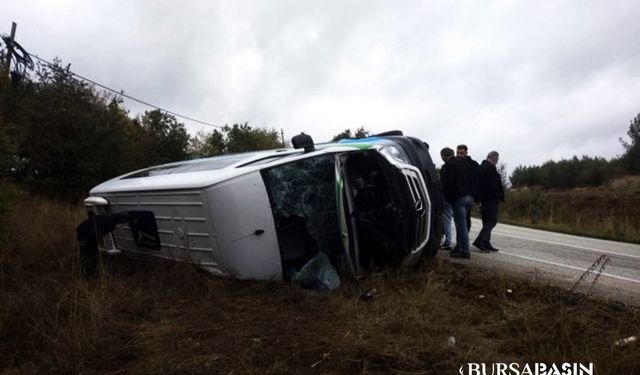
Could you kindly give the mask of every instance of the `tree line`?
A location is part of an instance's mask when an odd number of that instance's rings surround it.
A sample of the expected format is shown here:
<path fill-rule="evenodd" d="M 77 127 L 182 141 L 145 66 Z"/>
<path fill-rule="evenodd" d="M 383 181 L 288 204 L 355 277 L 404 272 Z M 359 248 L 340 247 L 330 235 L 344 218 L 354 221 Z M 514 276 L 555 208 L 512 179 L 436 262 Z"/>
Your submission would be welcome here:
<path fill-rule="evenodd" d="M 539 166 L 520 166 L 516 167 L 510 177 L 511 186 L 516 188 L 537 186 L 547 188 L 569 188 L 595 186 L 600 186 L 615 178 L 631 174 L 640 174 L 640 113 L 630 123 L 627 133 L 629 140 L 619 138 L 625 152 L 620 156 L 609 160 L 599 157 L 582 156 L 580 159 L 576 156 L 570 159 L 563 159 L 559 161 L 548 161 Z"/>
<path fill-rule="evenodd" d="M 184 126 L 175 116 L 158 110 L 151 110 L 137 116 L 131 116 L 120 99 L 74 77 L 69 66 L 64 66 L 56 59 L 53 65 L 39 64 L 35 71 L 25 76 L 9 78 L 3 74 L 0 80 L 0 174 L 52 189 L 67 190 L 85 190 L 105 180 L 130 171 L 154 165 L 194 158 L 222 154 L 284 147 L 276 129 L 253 128 L 247 123 L 225 125 L 211 132 L 201 132 L 191 137 Z M 4 66 L 0 65 L 0 72 L 5 72 Z M 0 62 L 5 60 L 0 52 Z"/>

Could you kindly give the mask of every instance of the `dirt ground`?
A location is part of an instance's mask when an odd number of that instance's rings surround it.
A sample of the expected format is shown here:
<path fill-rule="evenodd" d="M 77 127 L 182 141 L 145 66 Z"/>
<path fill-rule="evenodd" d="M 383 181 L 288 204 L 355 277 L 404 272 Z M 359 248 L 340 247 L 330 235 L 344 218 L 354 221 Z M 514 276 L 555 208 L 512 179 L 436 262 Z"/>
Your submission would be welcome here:
<path fill-rule="evenodd" d="M 12 206 L 8 216 L 10 236 L 0 252 L 0 366 L 3 373 L 104 373 L 335 374 L 371 373 L 376 374 L 456 374 L 464 363 L 592 362 L 598 374 L 640 374 L 640 344 L 614 345 L 618 339 L 640 334 L 640 312 L 638 308 L 586 298 L 531 281 L 452 264 L 442 256 L 415 269 L 387 269 L 358 282 L 345 279 L 339 289 L 327 295 L 316 295 L 289 283 L 245 281 L 213 276 L 190 265 L 171 263 L 140 263 L 126 258 L 104 258 L 98 278 L 87 281 L 77 277 L 78 257 L 72 231 L 81 215 L 76 207 L 29 197 Z M 366 303 L 358 296 L 374 287 L 379 293 Z"/>

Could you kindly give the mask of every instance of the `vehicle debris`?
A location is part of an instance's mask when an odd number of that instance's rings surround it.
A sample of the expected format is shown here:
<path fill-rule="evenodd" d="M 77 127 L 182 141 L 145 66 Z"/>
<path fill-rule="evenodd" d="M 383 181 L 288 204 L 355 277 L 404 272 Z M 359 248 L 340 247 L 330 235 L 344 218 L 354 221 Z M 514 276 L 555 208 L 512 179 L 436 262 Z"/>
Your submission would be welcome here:
<path fill-rule="evenodd" d="M 338 274 L 334 267 L 331 264 L 327 256 L 323 252 L 319 252 L 297 272 L 293 273 L 291 280 L 304 288 L 314 290 L 322 294 L 327 293 L 338 288 L 340 285 L 340 279 Z"/>
<path fill-rule="evenodd" d="M 456 340 L 454 336 L 449 336 L 447 342 L 449 347 L 455 347 L 456 345 Z"/>
<path fill-rule="evenodd" d="M 616 346 L 623 347 L 628 345 L 637 341 L 637 336 L 630 336 L 616 341 L 614 344 Z"/>
<path fill-rule="evenodd" d="M 318 365 L 329 358 L 330 353 L 323 353 L 321 359 L 309 366 L 312 368 L 316 367 Z"/>
<path fill-rule="evenodd" d="M 374 288 L 360 295 L 359 299 L 364 302 L 367 302 L 371 300 L 378 295 L 378 293 L 377 289 Z"/>

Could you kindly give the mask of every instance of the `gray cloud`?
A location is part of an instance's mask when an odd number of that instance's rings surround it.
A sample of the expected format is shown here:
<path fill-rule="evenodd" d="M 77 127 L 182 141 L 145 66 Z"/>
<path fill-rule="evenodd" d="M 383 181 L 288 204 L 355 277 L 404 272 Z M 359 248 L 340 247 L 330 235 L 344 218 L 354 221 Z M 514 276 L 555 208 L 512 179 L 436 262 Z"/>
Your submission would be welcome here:
<path fill-rule="evenodd" d="M 512 168 L 520 164 L 537 164 L 548 160 L 586 154 L 612 157 L 623 152 L 617 138 L 625 135 L 630 120 L 640 111 L 640 49 L 635 40 L 640 28 L 635 16 L 640 13 L 640 3 L 633 1 L 602 2 L 598 1 L 539 2 L 465 1 L 449 4 L 438 1 L 387 2 L 383 1 L 256 1 L 182 2 L 162 1 L 90 3 L 58 0 L 13 2 L 0 14 L 0 29 L 18 21 L 18 40 L 30 50 L 46 58 L 61 57 L 75 71 L 150 102 L 216 124 L 242 122 L 283 129 L 289 137 L 303 130 L 320 142 L 347 128 L 363 125 L 373 131 L 399 129 L 427 140 L 434 149 L 466 142 L 475 157 L 481 160 L 491 149 L 501 150 L 501 159 Z M 133 114 L 146 109 L 138 105 L 127 103 Z M 194 133 L 201 127 L 184 121 Z"/>

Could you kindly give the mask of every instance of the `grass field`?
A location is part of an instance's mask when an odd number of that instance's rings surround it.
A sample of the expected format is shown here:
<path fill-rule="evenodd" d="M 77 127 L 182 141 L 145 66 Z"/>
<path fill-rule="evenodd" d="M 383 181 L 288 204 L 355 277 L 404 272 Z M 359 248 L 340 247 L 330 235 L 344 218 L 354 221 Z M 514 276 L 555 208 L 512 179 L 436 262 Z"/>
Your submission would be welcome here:
<path fill-rule="evenodd" d="M 508 191 L 506 203 L 502 205 L 501 214 L 501 222 L 572 234 L 619 241 L 640 243 L 640 176 L 630 176 L 611 182 L 608 186 L 595 188 L 579 188 L 567 190 L 548 190 L 537 188 L 520 189 Z"/>
<path fill-rule="evenodd" d="M 190 265 L 170 263 L 139 263 L 123 258 L 103 258 L 99 277 L 88 282 L 78 277 L 78 254 L 73 230 L 84 214 L 75 203 L 62 203 L 35 196 L 20 195 L 9 208 L 6 217 L 8 238 L 0 253 L 0 373 L 121 373 L 320 374 L 387 373 L 406 374 L 457 374 L 460 366 L 468 362 L 584 362 L 593 362 L 598 374 L 640 374 L 640 345 L 615 346 L 615 340 L 640 333 L 640 312 L 637 308 L 570 295 L 559 289 L 512 277 L 460 267 L 439 258 L 412 270 L 387 270 L 358 282 L 344 280 L 340 289 L 326 296 L 314 296 L 293 285 L 274 282 L 241 281 L 213 276 Z M 375 287 L 380 293 L 369 302 L 359 301 L 359 294 Z M 454 347 L 448 344 L 450 335 L 456 338 Z"/>

